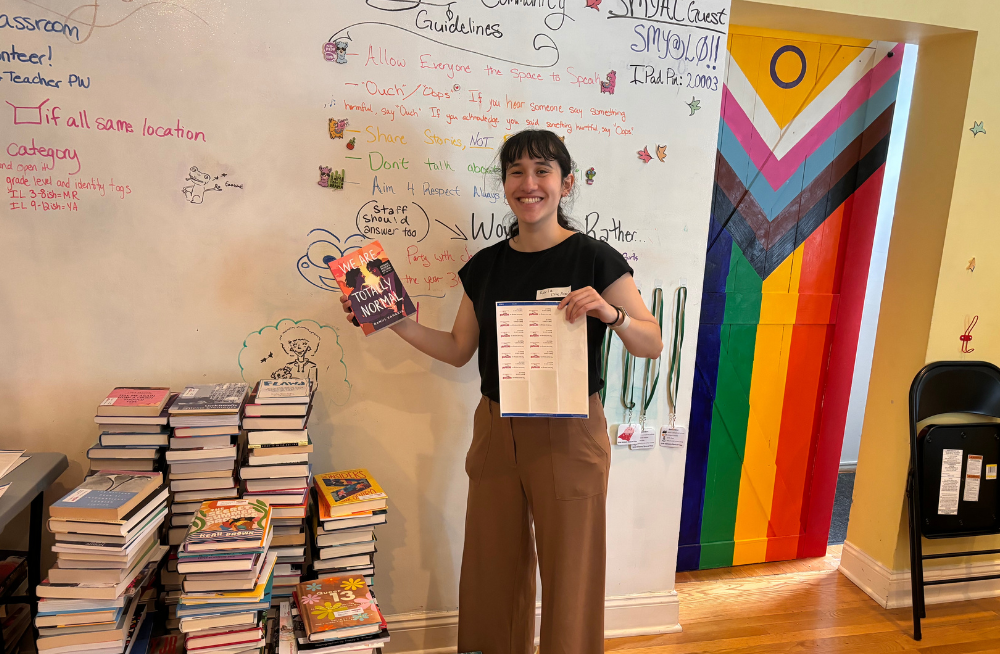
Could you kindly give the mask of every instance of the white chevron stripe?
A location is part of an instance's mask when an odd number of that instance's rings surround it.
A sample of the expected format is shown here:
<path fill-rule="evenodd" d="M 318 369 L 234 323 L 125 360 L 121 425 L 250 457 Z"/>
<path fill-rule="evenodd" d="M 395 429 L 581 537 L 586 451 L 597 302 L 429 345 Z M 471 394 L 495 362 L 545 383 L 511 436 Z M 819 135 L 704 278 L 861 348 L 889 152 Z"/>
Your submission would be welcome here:
<path fill-rule="evenodd" d="M 727 86 L 734 97 L 747 114 L 753 112 L 752 121 L 758 132 L 778 159 L 782 158 L 828 113 L 865 74 L 881 61 L 897 43 L 873 41 L 811 102 L 786 126 L 784 135 L 743 72 L 729 53 Z"/>

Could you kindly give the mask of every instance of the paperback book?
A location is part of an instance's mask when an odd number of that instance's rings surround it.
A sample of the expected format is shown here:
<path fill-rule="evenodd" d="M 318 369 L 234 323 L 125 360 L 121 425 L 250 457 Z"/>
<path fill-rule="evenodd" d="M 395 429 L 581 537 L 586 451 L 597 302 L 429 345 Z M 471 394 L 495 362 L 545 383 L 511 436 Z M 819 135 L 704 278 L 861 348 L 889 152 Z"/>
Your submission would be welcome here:
<path fill-rule="evenodd" d="M 100 404 L 97 411 L 97 416 L 158 416 L 170 397 L 170 389 L 163 387 L 119 387 L 112 390 Z"/>
<path fill-rule="evenodd" d="M 330 268 L 342 291 L 349 299 L 355 316 L 366 336 L 385 328 L 415 313 L 415 307 L 378 240 L 329 263 Z"/>
<path fill-rule="evenodd" d="M 385 507 L 387 495 L 365 468 L 317 474 L 314 481 L 318 492 L 321 515 L 328 516 L 343 515 L 360 511 L 378 510 Z"/>
<path fill-rule="evenodd" d="M 185 547 L 187 551 L 218 548 L 223 544 L 245 543 L 249 547 L 256 548 L 263 547 L 270 520 L 271 510 L 267 503 L 262 501 L 232 500 L 217 500 L 204 502 L 196 513 L 185 538 Z"/>

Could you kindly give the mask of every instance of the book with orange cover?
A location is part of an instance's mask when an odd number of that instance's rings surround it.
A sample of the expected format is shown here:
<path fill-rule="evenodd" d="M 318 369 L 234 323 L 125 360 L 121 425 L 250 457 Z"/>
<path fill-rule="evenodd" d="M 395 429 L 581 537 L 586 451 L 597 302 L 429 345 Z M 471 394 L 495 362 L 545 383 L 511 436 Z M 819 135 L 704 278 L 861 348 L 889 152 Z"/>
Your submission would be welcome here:
<path fill-rule="evenodd" d="M 314 476 L 320 508 L 320 519 L 325 520 L 362 511 L 378 510 L 386 507 L 387 495 L 376 481 L 366 469 L 353 469 L 342 471 L 324 473 Z"/>
<path fill-rule="evenodd" d="M 380 632 L 383 619 L 374 601 L 363 575 L 346 575 L 348 576 L 329 577 L 298 584 L 295 590 L 295 598 L 309 641 L 317 641 L 344 638 Z"/>
<path fill-rule="evenodd" d="M 417 312 L 412 302 L 380 243 L 376 240 L 328 264 L 343 293 L 349 298 L 356 319 L 367 336 L 387 327 Z"/>

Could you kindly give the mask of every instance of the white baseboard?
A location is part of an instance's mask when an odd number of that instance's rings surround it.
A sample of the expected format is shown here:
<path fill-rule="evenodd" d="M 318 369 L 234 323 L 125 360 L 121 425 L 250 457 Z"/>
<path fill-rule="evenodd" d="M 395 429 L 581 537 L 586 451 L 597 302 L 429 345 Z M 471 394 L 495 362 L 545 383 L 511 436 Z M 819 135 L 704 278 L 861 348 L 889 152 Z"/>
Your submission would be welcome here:
<path fill-rule="evenodd" d="M 912 606 L 909 570 L 892 571 L 860 550 L 850 542 L 845 542 L 839 569 L 850 580 L 884 608 L 891 609 Z M 1000 579 L 974 582 L 963 582 L 939 586 L 925 587 L 925 604 L 935 604 L 1000 596 Z M 925 563 L 924 574 L 925 581 L 946 578 L 1000 574 L 1000 561 L 985 561 L 966 564 L 937 566 L 929 569 Z"/>
<path fill-rule="evenodd" d="M 669 591 L 610 597 L 605 599 L 605 638 L 672 633 L 681 631 L 677 592 Z M 385 649 L 386 653 L 429 654 L 456 654 L 458 610 L 433 612 L 416 612 L 386 616 L 392 640 Z M 536 604 L 536 644 L 540 622 L 541 605 Z"/>

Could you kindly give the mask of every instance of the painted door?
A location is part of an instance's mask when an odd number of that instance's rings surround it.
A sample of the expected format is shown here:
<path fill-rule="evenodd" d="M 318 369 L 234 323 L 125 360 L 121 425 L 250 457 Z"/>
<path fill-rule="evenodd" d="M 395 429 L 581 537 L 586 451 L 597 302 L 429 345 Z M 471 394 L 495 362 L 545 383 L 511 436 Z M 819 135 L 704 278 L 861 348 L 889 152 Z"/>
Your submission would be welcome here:
<path fill-rule="evenodd" d="M 723 98 L 697 353 L 682 510 L 678 570 L 683 571 L 824 555 L 826 549 L 877 212 L 903 48 L 900 44 L 733 27 L 727 45 L 729 59 Z"/>

